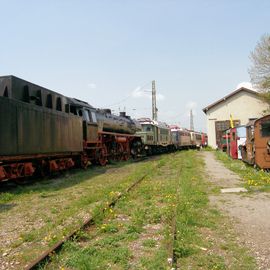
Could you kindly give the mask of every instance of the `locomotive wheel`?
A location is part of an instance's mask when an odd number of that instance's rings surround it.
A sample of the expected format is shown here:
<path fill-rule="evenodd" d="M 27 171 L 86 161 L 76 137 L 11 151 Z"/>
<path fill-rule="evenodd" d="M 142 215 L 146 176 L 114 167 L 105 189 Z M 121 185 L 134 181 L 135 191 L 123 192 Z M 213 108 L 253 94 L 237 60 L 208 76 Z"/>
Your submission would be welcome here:
<path fill-rule="evenodd" d="M 38 169 L 39 170 L 37 170 L 41 177 L 45 177 L 49 175 L 50 173 L 49 171 L 48 162 L 47 162 L 44 160 L 42 160 L 39 164 Z"/>
<path fill-rule="evenodd" d="M 89 162 L 88 157 L 86 153 L 83 153 L 81 156 L 81 167 L 84 169 L 86 169 L 88 165 L 88 160 Z"/>
<path fill-rule="evenodd" d="M 107 148 L 104 144 L 101 149 L 99 151 L 98 156 L 98 160 L 97 158 L 98 163 L 102 166 L 105 166 L 107 162 Z"/>
<path fill-rule="evenodd" d="M 123 160 L 125 161 L 129 160 L 130 156 L 131 155 L 127 152 L 126 151 L 123 155 Z"/>
<path fill-rule="evenodd" d="M 124 160 L 124 148 L 122 144 L 120 142 L 118 145 L 117 143 L 117 148 L 116 159 L 119 161 Z"/>

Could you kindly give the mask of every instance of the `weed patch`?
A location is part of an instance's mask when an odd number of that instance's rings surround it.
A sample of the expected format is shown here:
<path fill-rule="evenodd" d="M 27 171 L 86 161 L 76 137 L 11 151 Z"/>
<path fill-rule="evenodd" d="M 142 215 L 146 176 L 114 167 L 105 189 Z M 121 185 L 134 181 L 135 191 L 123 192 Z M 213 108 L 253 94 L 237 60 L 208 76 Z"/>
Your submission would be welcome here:
<path fill-rule="evenodd" d="M 215 155 L 216 155 L 217 159 L 221 161 L 226 167 L 234 172 L 240 176 L 245 182 L 245 187 L 249 189 L 251 191 L 253 190 L 270 191 L 270 175 L 269 173 L 262 170 L 260 170 L 256 169 L 240 160 L 235 160 L 230 157 L 225 153 L 224 152 L 216 151 Z"/>

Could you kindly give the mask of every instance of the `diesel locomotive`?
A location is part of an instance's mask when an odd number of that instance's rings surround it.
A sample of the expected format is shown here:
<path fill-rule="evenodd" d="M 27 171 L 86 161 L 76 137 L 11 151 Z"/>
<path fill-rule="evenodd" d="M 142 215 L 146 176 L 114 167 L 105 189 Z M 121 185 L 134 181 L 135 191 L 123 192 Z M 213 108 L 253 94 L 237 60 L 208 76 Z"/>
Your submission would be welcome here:
<path fill-rule="evenodd" d="M 147 155 L 149 155 L 167 152 L 171 150 L 172 150 L 172 144 L 171 131 L 169 126 L 165 123 L 152 120 L 149 118 L 140 118 L 138 120 L 141 125 L 141 131 L 137 132 L 137 134 L 141 137 L 143 145 L 143 149 Z"/>
<path fill-rule="evenodd" d="M 113 115 L 110 110 L 100 110 L 94 108 L 86 102 L 64 96 L 58 93 L 13 76 L 1 76 L 0 82 L 0 181 L 11 179 L 17 180 L 21 178 L 38 174 L 44 175 L 76 166 L 88 167 L 89 162 L 105 165 L 110 159 L 119 160 L 127 160 L 131 155 L 135 156 L 139 154 L 141 146 L 141 137 L 135 134 L 140 128 L 140 124 L 123 113 L 119 116 Z"/>

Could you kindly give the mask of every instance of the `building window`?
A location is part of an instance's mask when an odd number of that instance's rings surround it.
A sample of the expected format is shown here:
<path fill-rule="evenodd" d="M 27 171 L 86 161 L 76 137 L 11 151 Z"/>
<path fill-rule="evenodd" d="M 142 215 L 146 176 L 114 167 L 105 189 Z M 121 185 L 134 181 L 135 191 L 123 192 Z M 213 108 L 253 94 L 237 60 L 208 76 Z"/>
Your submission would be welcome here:
<path fill-rule="evenodd" d="M 216 145 L 218 145 L 218 147 L 221 143 L 222 137 L 224 133 L 224 131 L 229 129 L 230 127 L 230 120 L 226 120 L 222 121 L 216 121 L 215 123 L 216 139 Z M 233 122 L 235 127 L 240 125 L 240 120 L 234 120 Z"/>

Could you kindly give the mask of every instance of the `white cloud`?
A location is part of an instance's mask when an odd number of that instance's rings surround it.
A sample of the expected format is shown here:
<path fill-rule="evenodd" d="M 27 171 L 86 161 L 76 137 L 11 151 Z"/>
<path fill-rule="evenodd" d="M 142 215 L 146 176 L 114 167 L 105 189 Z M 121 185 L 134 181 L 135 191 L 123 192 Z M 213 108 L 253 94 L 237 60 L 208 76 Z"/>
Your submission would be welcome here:
<path fill-rule="evenodd" d="M 186 104 L 186 108 L 190 110 L 193 109 L 195 109 L 197 107 L 197 103 L 193 101 L 191 101 Z"/>
<path fill-rule="evenodd" d="M 147 98 L 152 99 L 152 90 L 150 89 L 142 89 L 141 87 L 137 87 L 132 93 L 132 97 L 135 98 Z M 163 94 L 157 93 L 156 98 L 158 101 L 166 99 L 165 98 L 165 96 Z"/>
<path fill-rule="evenodd" d="M 165 98 L 166 97 L 162 94 L 157 94 L 157 98 L 156 96 L 157 100 L 164 100 Z"/>
<path fill-rule="evenodd" d="M 88 83 L 87 87 L 91 89 L 96 89 L 97 87 L 98 86 L 94 83 Z"/>
<path fill-rule="evenodd" d="M 241 89 L 239 88 L 243 87 L 256 91 L 256 88 L 255 90 L 250 82 L 242 82 L 238 84 L 236 88 L 237 89 Z"/>

